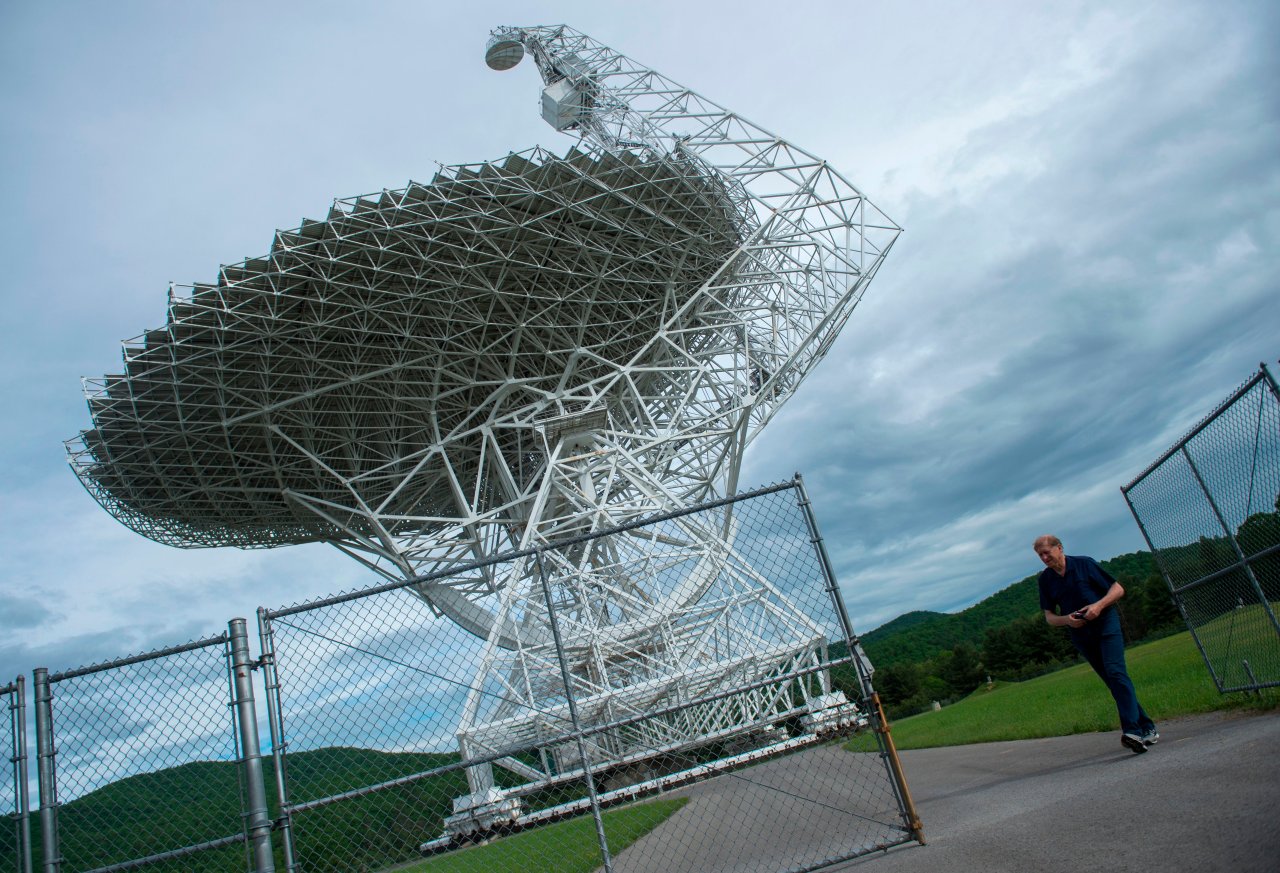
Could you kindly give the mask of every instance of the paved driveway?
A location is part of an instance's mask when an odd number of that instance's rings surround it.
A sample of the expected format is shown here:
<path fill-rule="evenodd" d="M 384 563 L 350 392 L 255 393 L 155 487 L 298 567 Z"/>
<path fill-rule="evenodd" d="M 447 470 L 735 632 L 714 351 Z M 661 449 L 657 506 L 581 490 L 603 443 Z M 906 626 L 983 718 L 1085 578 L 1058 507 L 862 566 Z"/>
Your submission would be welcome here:
<path fill-rule="evenodd" d="M 1121 747 L 1115 732 L 903 752 L 904 768 L 924 826 L 927 846 L 912 843 L 825 869 L 831 873 L 1103 873 L 1117 872 L 1280 873 L 1280 712 L 1249 716 L 1210 714 L 1163 722 L 1161 743 L 1139 756 Z M 774 873 L 849 850 L 848 814 L 860 776 L 849 769 L 873 762 L 880 780 L 884 770 L 873 755 L 851 755 L 835 746 L 824 746 L 761 765 L 745 780 L 720 777 L 678 792 L 691 797 L 688 805 L 615 859 L 614 873 Z M 872 816 L 879 821 L 896 820 L 891 806 Z M 826 799 L 829 803 L 799 804 L 795 798 Z"/>
<path fill-rule="evenodd" d="M 1277 873 L 1280 869 L 1280 712 L 1258 715 L 1200 715 L 1161 723 L 1162 742 L 1143 755 L 1134 755 L 1119 745 L 1117 732 L 903 752 L 908 780 L 923 822 L 927 846 L 912 844 L 829 868 L 844 873 L 1043 871 L 1047 873 L 1091 871 L 1229 871 L 1233 873 Z"/>

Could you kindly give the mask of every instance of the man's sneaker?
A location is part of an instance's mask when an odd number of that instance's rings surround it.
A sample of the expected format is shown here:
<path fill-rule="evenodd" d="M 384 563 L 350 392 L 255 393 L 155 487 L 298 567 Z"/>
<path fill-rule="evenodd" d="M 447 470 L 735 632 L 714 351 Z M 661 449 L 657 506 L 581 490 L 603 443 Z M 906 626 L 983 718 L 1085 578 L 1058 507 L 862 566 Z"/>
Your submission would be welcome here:
<path fill-rule="evenodd" d="M 1156 744 L 1160 738 L 1159 732 L 1154 728 L 1142 733 L 1141 740 L 1145 746 L 1150 746 Z"/>
<path fill-rule="evenodd" d="M 1147 746 L 1144 744 L 1143 739 L 1140 735 L 1133 733 L 1123 733 L 1121 740 L 1122 744 L 1136 754 L 1147 752 Z"/>

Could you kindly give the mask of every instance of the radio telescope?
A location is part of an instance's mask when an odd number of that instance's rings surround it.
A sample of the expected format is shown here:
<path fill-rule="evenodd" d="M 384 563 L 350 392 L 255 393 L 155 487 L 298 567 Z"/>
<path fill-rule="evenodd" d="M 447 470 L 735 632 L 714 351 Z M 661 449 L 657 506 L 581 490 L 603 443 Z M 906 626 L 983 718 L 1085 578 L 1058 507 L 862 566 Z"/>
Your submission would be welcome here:
<path fill-rule="evenodd" d="M 221 268 L 217 281 L 171 292 L 167 324 L 124 346 L 123 373 L 85 382 L 93 425 L 67 444 L 72 468 L 95 499 L 119 521 L 148 538 L 180 547 L 267 547 L 326 541 L 392 580 L 416 580 L 415 591 L 437 611 L 485 641 L 481 666 L 457 736 L 464 754 L 484 755 L 564 733 L 565 692 L 540 579 L 549 583 L 581 718 L 595 724 L 775 676 L 812 660 L 826 641 L 821 627 L 733 555 L 733 511 L 685 516 L 677 536 L 613 538 L 524 560 L 426 582 L 421 577 L 693 505 L 735 492 L 744 450 L 827 352 L 901 230 L 825 161 L 567 26 L 502 27 L 491 34 L 485 60 L 493 69 L 511 69 L 528 53 L 543 77 L 542 117 L 574 141 L 563 154 L 535 148 L 492 161 L 444 168 L 429 182 L 335 202 L 325 219 L 277 233 L 266 255 Z M 629 738 L 602 733 L 588 752 L 604 764 L 747 729 L 771 704 L 763 699 L 729 708 L 695 708 Z M 456 806 L 472 822 L 503 801 L 487 765 L 468 768 L 471 794 Z M 573 763 L 497 762 L 536 784 Z M 812 712 L 842 704 L 839 695 L 822 692 L 807 702 Z"/>

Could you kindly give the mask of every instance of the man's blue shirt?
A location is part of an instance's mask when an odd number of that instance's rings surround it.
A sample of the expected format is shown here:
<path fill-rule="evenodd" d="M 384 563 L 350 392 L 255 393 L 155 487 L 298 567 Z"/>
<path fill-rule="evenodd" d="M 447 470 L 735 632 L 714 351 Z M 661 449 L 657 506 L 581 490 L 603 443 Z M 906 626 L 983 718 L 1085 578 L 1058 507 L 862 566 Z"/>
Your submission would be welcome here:
<path fill-rule="evenodd" d="M 1116 581 L 1090 556 L 1065 556 L 1066 563 L 1064 575 L 1060 576 L 1053 569 L 1046 567 L 1039 576 L 1039 591 L 1041 608 L 1052 612 L 1057 607 L 1062 615 L 1067 615 L 1101 599 Z M 1080 629 L 1072 629 L 1073 634 L 1082 632 L 1097 634 L 1112 631 L 1119 632 L 1119 618 L 1114 606 L 1108 606 L 1098 617 Z"/>

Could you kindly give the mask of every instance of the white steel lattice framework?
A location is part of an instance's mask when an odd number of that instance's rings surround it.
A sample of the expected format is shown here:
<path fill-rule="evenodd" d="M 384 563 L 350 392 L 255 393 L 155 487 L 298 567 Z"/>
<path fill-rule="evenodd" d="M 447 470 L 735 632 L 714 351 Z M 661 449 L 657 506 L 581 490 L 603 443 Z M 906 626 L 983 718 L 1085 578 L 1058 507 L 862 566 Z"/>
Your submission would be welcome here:
<path fill-rule="evenodd" d="M 151 539 L 179 546 L 268 547 L 326 541 L 391 579 L 408 579 L 699 503 L 735 491 L 744 449 L 829 349 L 901 230 L 826 162 L 566 26 L 496 29 L 485 59 L 504 70 L 530 52 L 544 81 L 543 116 L 577 141 L 562 158 L 537 148 L 490 162 L 444 168 L 431 182 L 335 202 L 326 219 L 277 233 L 267 255 L 222 268 L 217 281 L 171 293 L 168 323 L 125 345 L 123 373 L 85 382 L 93 425 L 67 444 L 72 467 L 92 495 L 121 522 Z M 760 678 L 813 658 L 823 639 L 818 625 L 734 555 L 732 514 L 681 522 L 673 532 L 547 553 L 545 566 L 584 719 L 602 720 Z M 464 751 L 480 753 L 563 731 L 565 693 L 537 573 L 528 561 L 416 586 L 428 604 L 486 641 L 484 661 L 459 734 Z M 733 733 L 779 702 L 763 694 L 691 712 L 627 741 L 612 735 L 591 751 L 598 759 L 618 761 L 648 749 Z M 534 782 L 563 765 L 508 762 Z M 476 800 L 493 795 L 486 767 L 469 772 Z"/>

